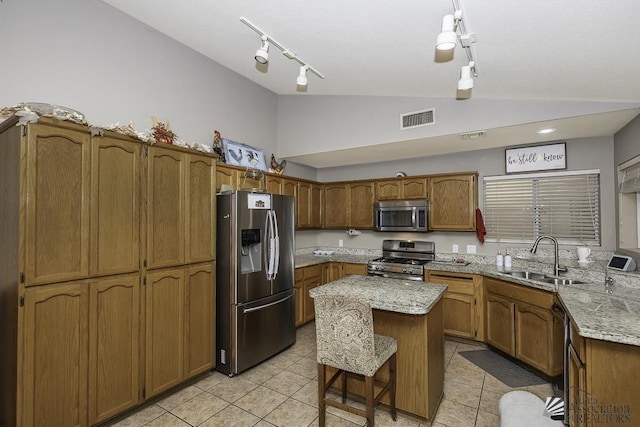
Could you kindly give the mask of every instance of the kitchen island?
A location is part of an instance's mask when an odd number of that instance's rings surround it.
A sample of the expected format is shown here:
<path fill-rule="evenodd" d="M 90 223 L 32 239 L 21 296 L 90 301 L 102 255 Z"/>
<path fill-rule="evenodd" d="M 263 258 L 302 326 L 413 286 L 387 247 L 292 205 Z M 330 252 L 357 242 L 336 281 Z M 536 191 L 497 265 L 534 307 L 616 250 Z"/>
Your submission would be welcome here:
<path fill-rule="evenodd" d="M 398 409 L 424 419 L 433 420 L 443 395 L 444 383 L 444 343 L 442 297 L 447 290 L 447 285 L 368 276 L 348 276 L 310 290 L 311 298 L 321 295 L 338 295 L 358 298 L 369 303 L 373 310 L 375 333 L 394 337 L 397 341 L 397 386 L 396 405 Z M 349 393 L 363 395 L 364 389 L 361 383 L 349 380 L 348 389 Z M 383 377 L 388 373 L 383 369 L 379 374 Z M 388 397 L 381 401 L 388 405 Z"/>

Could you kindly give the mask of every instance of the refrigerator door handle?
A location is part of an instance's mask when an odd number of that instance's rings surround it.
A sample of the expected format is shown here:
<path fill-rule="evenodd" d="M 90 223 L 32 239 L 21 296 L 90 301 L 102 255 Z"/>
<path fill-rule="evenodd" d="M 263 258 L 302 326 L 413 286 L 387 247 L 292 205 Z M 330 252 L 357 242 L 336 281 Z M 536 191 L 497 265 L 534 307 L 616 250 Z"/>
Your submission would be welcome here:
<path fill-rule="evenodd" d="M 276 305 L 281 303 L 293 297 L 294 294 L 293 294 L 288 295 L 288 296 L 277 301 L 262 305 L 257 307 L 253 307 L 248 309 L 243 309 L 243 313 L 248 313 L 258 311 L 268 307 Z"/>
<path fill-rule="evenodd" d="M 271 280 L 270 273 L 270 263 L 269 265 L 270 257 L 270 211 L 268 211 L 265 219 L 264 236 L 264 256 L 265 272 L 267 280 Z"/>
<path fill-rule="evenodd" d="M 275 278 L 274 272 L 275 272 L 276 241 L 274 236 L 275 232 L 274 227 L 274 211 L 267 211 L 267 233 L 266 231 L 267 239 L 268 254 L 267 265 L 267 279 L 271 280 Z"/>
<path fill-rule="evenodd" d="M 277 222 L 277 216 L 275 211 L 273 211 L 273 222 L 275 249 L 273 276 L 274 280 L 276 277 L 279 269 L 280 249 L 280 245 L 279 232 Z"/>

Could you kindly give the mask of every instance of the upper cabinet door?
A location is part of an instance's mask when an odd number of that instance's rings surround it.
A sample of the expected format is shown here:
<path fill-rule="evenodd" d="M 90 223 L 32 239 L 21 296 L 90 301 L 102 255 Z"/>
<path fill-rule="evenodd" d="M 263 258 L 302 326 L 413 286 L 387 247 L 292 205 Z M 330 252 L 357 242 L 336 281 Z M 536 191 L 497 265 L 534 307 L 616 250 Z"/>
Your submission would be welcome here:
<path fill-rule="evenodd" d="M 326 184 L 324 194 L 324 227 L 329 228 L 348 228 L 347 195 L 347 183 L 339 183 L 337 184 Z"/>
<path fill-rule="evenodd" d="M 402 194 L 404 199 L 428 199 L 428 191 L 427 178 L 404 178 L 402 181 Z"/>
<path fill-rule="evenodd" d="M 139 270 L 140 212 L 140 144 L 111 137 L 94 137 L 92 147 L 91 218 L 91 276 L 97 276 L 131 272 Z"/>
<path fill-rule="evenodd" d="M 374 187 L 373 182 L 362 182 L 360 183 L 353 183 L 349 184 L 349 208 L 349 221 L 348 226 L 358 228 L 373 228 L 373 205 Z"/>
<path fill-rule="evenodd" d="M 26 285 L 30 285 L 66 281 L 87 277 L 89 270 L 89 211 L 90 189 L 90 137 L 89 133 L 39 124 L 28 125 L 27 147 L 26 234 Z"/>
<path fill-rule="evenodd" d="M 401 180 L 395 179 L 393 180 L 380 180 L 375 182 L 375 200 L 396 200 L 402 198 L 402 184 Z"/>
<path fill-rule="evenodd" d="M 213 260 L 215 256 L 215 204 L 216 200 L 215 185 L 215 159 L 205 156 L 193 154 L 189 154 L 187 158 L 186 185 L 186 203 L 185 210 L 186 216 L 185 227 L 186 245 L 186 258 L 185 262 L 190 263 L 209 261 Z"/>
<path fill-rule="evenodd" d="M 460 175 L 446 175 L 430 178 L 430 202 L 429 225 L 430 229 L 435 230 L 470 231 L 475 230 L 475 209 L 477 205 L 477 183 L 475 174 L 462 174 Z"/>
<path fill-rule="evenodd" d="M 184 223 L 185 187 L 184 182 L 185 154 L 160 147 L 154 146 L 149 148 L 148 157 L 147 182 L 147 245 L 148 267 L 153 268 L 183 264 L 185 259 L 184 238 L 185 227 Z"/>

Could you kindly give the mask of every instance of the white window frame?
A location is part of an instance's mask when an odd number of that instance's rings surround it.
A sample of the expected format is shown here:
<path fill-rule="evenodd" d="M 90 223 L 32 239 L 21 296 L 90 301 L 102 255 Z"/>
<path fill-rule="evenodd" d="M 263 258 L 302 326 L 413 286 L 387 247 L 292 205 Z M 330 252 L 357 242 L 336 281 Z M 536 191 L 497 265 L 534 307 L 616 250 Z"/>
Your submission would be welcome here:
<path fill-rule="evenodd" d="M 553 172 L 546 172 L 525 174 L 492 176 L 484 177 L 483 200 L 484 205 L 485 223 L 487 230 L 486 242 L 501 243 L 532 243 L 538 236 L 545 234 L 536 225 L 543 221 L 538 209 L 541 207 L 537 205 L 535 200 L 531 200 L 535 210 L 533 214 L 534 222 L 531 226 L 532 239 L 526 238 L 522 239 L 514 238 L 499 238 L 490 234 L 490 225 L 486 223 L 491 220 L 491 215 L 487 212 L 486 191 L 486 183 L 494 181 L 511 181 L 520 179 L 533 180 L 540 178 L 574 177 L 584 175 L 598 175 L 600 178 L 600 169 L 592 169 L 588 170 L 584 170 Z M 599 182 L 597 190 L 598 195 L 597 200 L 594 200 L 594 215 L 593 215 L 595 238 L 594 240 L 584 241 L 576 237 L 575 239 L 559 238 L 559 242 L 563 244 L 573 244 L 578 245 L 601 246 L 602 234 L 601 214 L 600 210 L 601 204 L 601 190 Z M 535 199 L 535 187 L 531 198 Z"/>
<path fill-rule="evenodd" d="M 618 194 L 617 198 L 618 212 L 618 249 L 636 254 L 640 253 L 640 187 L 637 180 L 637 169 L 640 162 L 640 155 L 639 155 L 617 166 L 618 180 Z M 635 228 L 636 232 L 635 241 L 625 238 Z M 630 181 L 626 175 L 626 172 L 633 169 L 634 173 Z M 635 193 L 635 204 L 633 201 L 633 193 Z"/>

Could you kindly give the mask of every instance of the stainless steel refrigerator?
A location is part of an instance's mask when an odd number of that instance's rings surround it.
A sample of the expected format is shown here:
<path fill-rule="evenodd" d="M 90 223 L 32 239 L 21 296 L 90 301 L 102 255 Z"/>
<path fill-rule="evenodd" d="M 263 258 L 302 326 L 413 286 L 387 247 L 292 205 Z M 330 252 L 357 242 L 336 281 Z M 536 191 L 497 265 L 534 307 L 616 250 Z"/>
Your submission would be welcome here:
<path fill-rule="evenodd" d="M 216 336 L 217 370 L 230 376 L 237 374 L 259 363 L 283 350 L 295 342 L 294 249 L 294 198 L 289 196 L 241 191 L 232 191 L 217 195 L 217 243 L 216 304 L 217 312 Z"/>

